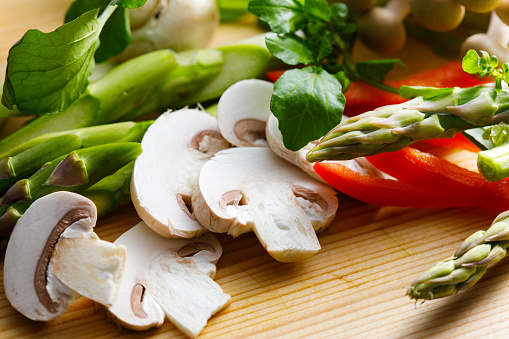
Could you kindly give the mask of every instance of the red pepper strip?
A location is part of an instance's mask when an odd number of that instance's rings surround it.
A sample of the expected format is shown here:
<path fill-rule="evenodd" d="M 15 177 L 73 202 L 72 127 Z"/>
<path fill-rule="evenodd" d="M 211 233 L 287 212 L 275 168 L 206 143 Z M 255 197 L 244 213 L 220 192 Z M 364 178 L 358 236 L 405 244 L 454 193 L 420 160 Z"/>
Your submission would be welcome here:
<path fill-rule="evenodd" d="M 359 200 L 373 205 L 382 206 L 415 207 L 452 207 L 463 206 L 455 203 L 451 199 L 413 187 L 400 181 L 367 175 L 353 170 L 346 166 L 338 162 L 320 162 L 313 166 L 314 170 L 330 185 L 336 189 L 350 196 Z"/>
<path fill-rule="evenodd" d="M 428 144 L 436 146 L 444 147 L 449 148 L 455 148 L 472 152 L 478 153 L 481 149 L 470 141 L 461 133 L 457 133 L 453 138 L 433 139 L 422 141 L 411 146 L 418 149 L 420 144 Z"/>
<path fill-rule="evenodd" d="M 470 75 L 463 71 L 460 60 L 444 64 L 440 67 L 414 74 L 401 80 L 387 82 L 388 85 L 398 88 L 402 85 L 417 86 L 440 87 L 469 87 L 493 81 L 488 78 L 480 78 Z M 390 93 L 371 86 L 365 83 L 359 81 L 350 83 L 350 87 L 345 93 L 346 103 L 344 112 L 346 116 L 354 116 L 374 109 L 382 106 L 401 103 L 407 100 L 396 94 Z M 275 70 L 266 73 L 269 79 L 274 83 L 283 74 L 285 70 Z"/>
<path fill-rule="evenodd" d="M 485 181 L 480 174 L 458 166 L 446 160 L 410 147 L 398 151 L 376 155 L 366 158 L 374 165 L 381 170 L 407 184 L 418 188 L 464 204 L 465 205 L 482 207 L 500 212 L 509 209 L 509 182 L 500 181 L 495 183 Z"/>
<path fill-rule="evenodd" d="M 275 70 L 267 71 L 266 74 L 269 80 L 274 83 L 281 77 L 286 70 L 285 69 L 281 69 L 279 70 Z"/>

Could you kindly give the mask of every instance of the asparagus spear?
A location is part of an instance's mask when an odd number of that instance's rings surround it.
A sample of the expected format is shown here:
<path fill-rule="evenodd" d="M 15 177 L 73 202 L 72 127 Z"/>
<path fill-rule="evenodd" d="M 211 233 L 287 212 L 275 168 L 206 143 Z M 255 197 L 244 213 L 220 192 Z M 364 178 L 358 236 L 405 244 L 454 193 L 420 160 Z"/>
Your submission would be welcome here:
<path fill-rule="evenodd" d="M 407 295 L 413 299 L 424 299 L 429 300 L 453 295 L 459 291 L 473 286 L 483 276 L 486 271 L 488 266 L 497 262 L 506 256 L 509 245 L 509 210 L 497 216 L 490 227 L 486 232 L 482 231 L 477 232 L 468 237 L 458 249 L 452 258 L 440 262 L 428 270 L 407 289 Z"/>
<path fill-rule="evenodd" d="M 94 146 L 115 141 L 118 142 L 140 142 L 146 130 L 153 121 L 144 121 L 139 123 L 128 122 L 84 128 L 70 131 L 47 134 L 31 140 L 20 145 L 12 149 L 0 157 L 0 195 L 4 194 L 11 186 L 21 179 L 27 178 L 34 173 L 44 164 L 77 149 Z"/>
<path fill-rule="evenodd" d="M 0 198 L 0 236 L 7 236 L 11 231 L 17 220 L 35 200 L 54 191 L 63 190 L 81 193 L 102 179 L 111 174 L 135 159 L 141 152 L 141 147 L 139 143 L 121 142 L 123 143 L 111 143 L 103 145 L 79 149 L 52 161 L 46 165 L 27 179 L 23 179 L 17 182 Z"/>
<path fill-rule="evenodd" d="M 116 208 L 119 204 L 130 201 L 130 183 L 134 165 L 134 161 L 132 161 L 111 175 L 106 177 L 83 192 L 81 194 L 92 200 L 95 204 L 97 208 L 98 218 L 99 218 L 109 213 Z"/>
<path fill-rule="evenodd" d="M 428 139 L 452 137 L 457 132 L 477 127 L 493 125 L 503 122 L 509 122 L 509 91 L 498 91 L 494 88 L 482 86 L 470 87 L 472 88 L 432 89 L 416 90 L 416 93 L 424 94 L 403 104 L 386 106 L 377 109 L 345 120 L 325 135 L 315 147 L 308 152 L 307 161 L 314 162 L 324 160 L 344 160 L 402 149 L 414 142 Z"/>

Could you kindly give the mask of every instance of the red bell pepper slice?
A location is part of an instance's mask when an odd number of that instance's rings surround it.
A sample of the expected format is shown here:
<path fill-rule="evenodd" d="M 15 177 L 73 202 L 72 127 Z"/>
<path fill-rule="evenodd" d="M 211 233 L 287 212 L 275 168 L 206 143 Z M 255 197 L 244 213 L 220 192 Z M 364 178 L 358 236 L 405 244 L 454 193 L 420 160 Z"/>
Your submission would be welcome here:
<path fill-rule="evenodd" d="M 417 188 L 397 180 L 387 179 L 361 173 L 351 169 L 339 162 L 320 162 L 313 166 L 314 170 L 330 185 L 341 192 L 359 200 L 373 205 L 382 206 L 415 207 L 451 207 L 464 206 L 462 202 L 454 201 L 439 194 L 431 193 L 423 189 Z"/>
<path fill-rule="evenodd" d="M 454 201 L 461 202 L 465 205 L 482 207 L 499 212 L 509 210 L 509 182 L 505 181 L 493 182 L 486 182 L 480 174 L 461 167 L 437 156 L 408 147 L 399 151 L 371 156 L 367 158 L 374 166 L 403 182 L 409 185 L 443 197 L 447 197 Z"/>
<path fill-rule="evenodd" d="M 477 153 L 482 150 L 470 141 L 462 133 L 457 133 L 454 137 L 450 138 L 437 139 L 433 139 L 422 141 L 411 146 L 420 150 L 420 144 L 426 144 L 443 147 L 448 148 L 455 148 L 468 151 Z"/>

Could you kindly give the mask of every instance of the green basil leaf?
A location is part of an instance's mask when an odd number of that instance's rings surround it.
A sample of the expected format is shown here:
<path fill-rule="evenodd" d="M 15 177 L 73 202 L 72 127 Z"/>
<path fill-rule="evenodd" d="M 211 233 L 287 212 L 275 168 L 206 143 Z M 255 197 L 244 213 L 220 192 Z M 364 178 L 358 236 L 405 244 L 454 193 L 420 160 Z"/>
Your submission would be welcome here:
<path fill-rule="evenodd" d="M 381 59 L 379 60 L 359 61 L 356 65 L 356 72 L 359 76 L 378 81 L 382 81 L 384 76 L 392 70 L 396 64 L 406 68 L 406 65 L 399 59 Z"/>
<path fill-rule="evenodd" d="M 131 41 L 129 14 L 127 8 L 117 8 L 106 23 L 99 37 L 101 43 L 94 56 L 96 64 L 107 60 L 116 55 L 120 54 L 127 46 Z M 65 23 L 69 22 L 80 16 L 80 15 L 93 9 L 100 8 L 100 13 L 109 5 L 110 1 L 108 0 L 75 0 L 71 5 L 65 15 Z M 137 1 L 132 0 L 124 2 L 137 2 L 135 3 L 146 2 L 141 0 Z"/>
<path fill-rule="evenodd" d="M 327 22 L 331 19 L 331 10 L 326 0 L 306 0 L 304 6 L 307 13 L 315 19 L 320 21 Z"/>
<path fill-rule="evenodd" d="M 97 19 L 98 9 L 85 13 L 75 20 L 68 23 L 49 33 L 44 33 L 38 30 L 29 30 L 18 43 L 10 49 L 9 54 L 2 103 L 8 108 L 12 109 L 15 104 L 19 111 L 26 114 L 33 114 L 56 113 L 64 110 L 72 104 L 85 90 L 88 84 L 88 78 L 91 74 L 95 65 L 93 57 L 98 45 L 98 37 L 101 30 Z"/>
<path fill-rule="evenodd" d="M 272 31 L 276 33 L 293 33 L 304 27 L 307 22 L 308 18 L 305 12 L 304 6 L 297 0 L 252 0 L 248 6 L 248 10 L 253 14 L 257 16 L 263 21 L 268 23 Z"/>
<path fill-rule="evenodd" d="M 288 149 L 296 151 L 305 146 L 308 142 L 319 139 L 339 123 L 344 109 L 345 101 L 341 86 L 337 79 L 324 70 L 311 67 L 300 69 L 287 70 L 275 84 L 270 106 L 272 112 L 279 119 L 279 128 L 282 132 L 284 144 Z"/>
<path fill-rule="evenodd" d="M 426 100 L 427 100 L 441 96 L 450 94 L 455 90 L 452 88 L 439 88 L 433 87 L 413 86 L 409 86 L 403 85 L 400 89 L 400 95 L 404 98 L 408 99 L 417 97 L 422 96 Z"/>
<path fill-rule="evenodd" d="M 266 34 L 265 40 L 268 49 L 275 57 L 290 65 L 304 64 L 307 65 L 314 62 L 313 52 L 305 45 L 303 39 L 293 34 L 288 34 L 280 35 L 270 32 Z"/>

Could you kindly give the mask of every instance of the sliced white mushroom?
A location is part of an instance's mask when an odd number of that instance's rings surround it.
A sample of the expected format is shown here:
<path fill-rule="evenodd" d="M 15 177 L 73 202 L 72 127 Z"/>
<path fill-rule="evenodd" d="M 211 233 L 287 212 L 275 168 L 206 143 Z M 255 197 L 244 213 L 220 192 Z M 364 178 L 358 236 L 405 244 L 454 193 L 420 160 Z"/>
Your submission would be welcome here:
<path fill-rule="evenodd" d="M 175 112 L 168 112 L 161 115 L 149 128 L 145 134 L 141 143 L 143 151 L 135 162 L 131 184 L 131 195 L 133 203 L 139 215 L 150 227 L 163 236 L 168 237 L 180 237 L 189 238 L 197 236 L 205 232 L 192 213 L 191 202 L 193 187 L 202 166 L 216 151 L 230 147 L 228 143 L 222 137 L 219 132 L 216 119 L 203 111 L 192 109 L 182 109 Z"/>
<path fill-rule="evenodd" d="M 163 324 L 165 314 L 181 331 L 190 337 L 195 338 L 202 331 L 210 317 L 228 304 L 230 298 L 212 279 L 215 275 L 215 266 L 222 253 L 221 245 L 211 233 L 206 233 L 196 239 L 169 239 L 158 235 L 141 222 L 116 240 L 114 244 L 124 244 L 128 249 L 125 274 L 121 284 L 117 300 L 107 311 L 112 318 L 123 326 L 135 330 L 143 330 Z"/>
<path fill-rule="evenodd" d="M 193 204 L 196 216 L 203 226 L 214 232 L 227 233 L 236 236 L 253 230 L 271 256 L 282 262 L 290 262 L 305 259 L 317 252 L 321 248 L 314 229 L 322 229 L 331 223 L 335 215 L 337 204 L 335 192 L 332 188 L 315 180 L 295 166 L 275 155 L 268 147 L 242 147 L 220 151 L 210 160 L 203 167 L 193 194 Z"/>
<path fill-rule="evenodd" d="M 306 159 L 307 152 L 313 148 L 316 144 L 312 142 L 309 143 L 304 147 L 298 151 L 292 151 L 285 147 L 283 142 L 283 138 L 278 126 L 278 120 L 275 116 L 271 114 L 267 122 L 266 129 L 266 136 L 268 145 L 275 154 L 279 156 L 302 169 L 305 172 L 317 180 L 324 182 L 322 178 L 313 170 L 313 164 L 308 162 Z"/>
<path fill-rule="evenodd" d="M 4 288 L 6 296 L 14 308 L 32 320 L 47 321 L 56 318 L 65 312 L 78 293 L 105 305 L 112 304 L 116 296 L 121 277 L 123 273 L 126 251 L 124 247 L 101 241 L 93 231 L 96 220 L 96 208 L 92 201 L 78 194 L 67 192 L 56 192 L 36 200 L 18 221 L 11 235 L 6 251 L 4 265 Z"/>
<path fill-rule="evenodd" d="M 224 138 L 234 145 L 246 147 L 253 146 L 267 146 L 265 135 L 265 126 L 268 118 L 271 114 L 270 107 L 270 102 L 273 89 L 273 84 L 267 81 L 255 79 L 249 79 L 237 82 L 228 88 L 221 96 L 217 108 L 217 118 L 220 131 Z"/>

